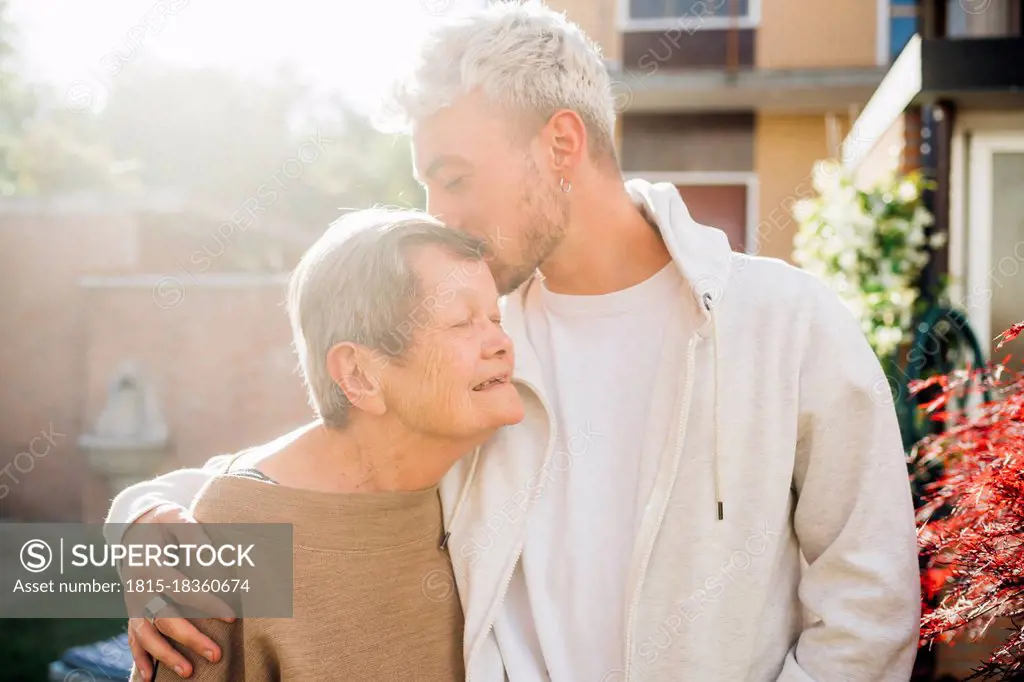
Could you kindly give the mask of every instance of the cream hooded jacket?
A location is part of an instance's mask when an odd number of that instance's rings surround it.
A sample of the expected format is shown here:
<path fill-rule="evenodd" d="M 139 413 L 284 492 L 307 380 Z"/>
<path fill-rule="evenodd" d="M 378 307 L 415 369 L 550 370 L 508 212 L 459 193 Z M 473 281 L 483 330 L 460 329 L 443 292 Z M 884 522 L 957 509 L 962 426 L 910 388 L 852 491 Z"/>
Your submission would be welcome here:
<path fill-rule="evenodd" d="M 627 603 L 608 610 L 627 618 L 622 667 L 593 682 L 653 681 L 732 682 L 905 682 L 910 676 L 918 642 L 920 597 L 915 528 L 908 477 L 888 382 L 855 321 L 834 295 L 812 277 L 781 262 L 733 253 L 723 232 L 694 223 L 674 186 L 634 180 L 626 184 L 632 197 L 656 223 L 693 296 L 686 306 L 696 331 L 688 341 L 675 432 L 660 460 L 656 483 L 647 502 L 634 547 L 608 547 L 631 555 Z M 553 452 L 554 424 L 537 360 L 525 332 L 523 302 L 532 279 L 505 299 L 504 324 L 516 347 L 515 383 L 527 409 L 522 423 L 506 428 L 452 469 L 440 485 L 449 549 L 465 614 L 465 658 L 469 682 L 500 682 L 506 678 L 493 627 L 521 553 L 531 510 L 571 454 Z M 223 461 L 216 457 L 203 469 L 180 470 L 124 490 L 113 502 L 107 522 L 127 523 L 162 501 L 187 505 Z M 560 616 L 570 628 L 571 614 L 533 614 L 535 618 Z"/>

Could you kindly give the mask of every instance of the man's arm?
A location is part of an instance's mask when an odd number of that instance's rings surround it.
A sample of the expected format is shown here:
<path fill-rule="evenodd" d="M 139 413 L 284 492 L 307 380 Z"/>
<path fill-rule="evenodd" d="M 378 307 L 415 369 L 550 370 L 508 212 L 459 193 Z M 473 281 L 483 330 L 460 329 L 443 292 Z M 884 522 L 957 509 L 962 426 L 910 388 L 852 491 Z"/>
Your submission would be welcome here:
<path fill-rule="evenodd" d="M 196 496 L 210 479 L 222 472 L 233 457 L 249 454 L 275 453 L 293 442 L 312 429 L 321 425 L 318 420 L 303 425 L 265 444 L 249 448 L 237 454 L 223 454 L 212 457 L 200 468 L 190 468 L 180 469 L 129 487 L 119 493 L 114 499 L 108 512 L 104 532 L 107 542 L 114 544 L 119 543 L 127 526 L 158 506 L 167 504 L 188 509 Z"/>
<path fill-rule="evenodd" d="M 211 458 L 200 468 L 187 468 L 167 473 L 154 479 L 133 485 L 120 492 L 113 500 L 107 516 L 104 532 L 107 542 L 115 544 L 120 542 L 128 524 L 134 523 L 139 517 L 160 505 L 170 503 L 186 509 L 190 507 L 195 497 L 207 482 L 223 470 L 232 455 L 219 455 Z"/>
<path fill-rule="evenodd" d="M 103 531 L 107 543 L 119 544 L 132 523 L 142 522 L 194 524 L 195 520 L 188 511 L 194 499 L 206 483 L 223 470 L 232 455 L 218 455 L 207 461 L 202 468 L 182 469 L 130 487 L 121 492 L 112 502 Z M 221 649 L 190 622 L 180 617 L 162 617 L 151 623 L 142 618 L 129 618 L 129 639 L 135 664 L 133 679 L 152 679 L 155 662 L 165 671 L 170 672 L 176 667 L 189 675 L 192 671 L 191 663 L 167 640 L 183 643 L 185 649 L 206 654 L 211 661 L 220 661 Z M 134 574 L 122 573 L 122 580 L 131 580 Z M 146 568 L 141 568 L 138 577 L 145 577 Z M 196 532 L 202 534 L 202 529 L 197 525 Z"/>
<path fill-rule="evenodd" d="M 920 610 L 920 586 L 913 504 L 901 438 L 887 379 L 855 320 L 833 294 L 815 282 L 811 292 L 816 300 L 801 370 L 799 438 L 794 476 L 797 499 L 793 526 L 807 564 L 799 588 L 800 602 L 821 621 L 807 627 L 789 654 L 778 682 L 906 682 L 910 677 L 918 645 Z"/>

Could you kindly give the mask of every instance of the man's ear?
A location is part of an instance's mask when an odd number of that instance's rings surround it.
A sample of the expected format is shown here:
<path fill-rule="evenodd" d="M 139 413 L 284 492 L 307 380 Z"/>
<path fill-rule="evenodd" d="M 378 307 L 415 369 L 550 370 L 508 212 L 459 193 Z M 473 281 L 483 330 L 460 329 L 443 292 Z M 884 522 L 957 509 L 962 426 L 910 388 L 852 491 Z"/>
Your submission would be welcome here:
<path fill-rule="evenodd" d="M 345 394 L 354 408 L 379 416 L 386 412 L 386 406 L 380 386 L 381 386 L 373 356 L 367 349 L 351 342 L 343 342 L 335 345 L 328 351 L 326 361 L 327 370 L 333 380 Z"/>
<path fill-rule="evenodd" d="M 546 127 L 550 144 L 552 171 L 557 177 L 563 177 L 571 181 L 575 168 L 580 164 L 587 147 L 587 133 L 585 125 L 577 112 L 570 110 L 559 110 L 552 115 Z"/>

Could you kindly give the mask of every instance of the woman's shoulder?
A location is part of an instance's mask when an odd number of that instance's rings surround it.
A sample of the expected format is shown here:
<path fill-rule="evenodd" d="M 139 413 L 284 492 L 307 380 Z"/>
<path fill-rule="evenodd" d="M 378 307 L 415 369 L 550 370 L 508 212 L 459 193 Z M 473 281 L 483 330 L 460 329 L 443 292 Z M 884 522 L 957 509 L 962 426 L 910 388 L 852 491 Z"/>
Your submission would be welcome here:
<path fill-rule="evenodd" d="M 268 511 L 271 511 L 274 491 L 276 484 L 272 481 L 259 479 L 257 470 L 230 470 L 218 474 L 212 477 L 194 499 L 192 512 L 197 521 L 209 523 L 258 523 L 266 520 Z"/>
<path fill-rule="evenodd" d="M 232 455 L 226 455 L 218 465 L 218 469 L 196 497 L 193 503 L 193 515 L 200 521 L 227 523 L 258 522 L 267 518 L 268 512 L 273 512 L 274 500 L 280 496 L 279 488 L 271 475 L 267 473 L 275 458 L 317 425 L 315 421 L 266 443 L 246 448 Z"/>

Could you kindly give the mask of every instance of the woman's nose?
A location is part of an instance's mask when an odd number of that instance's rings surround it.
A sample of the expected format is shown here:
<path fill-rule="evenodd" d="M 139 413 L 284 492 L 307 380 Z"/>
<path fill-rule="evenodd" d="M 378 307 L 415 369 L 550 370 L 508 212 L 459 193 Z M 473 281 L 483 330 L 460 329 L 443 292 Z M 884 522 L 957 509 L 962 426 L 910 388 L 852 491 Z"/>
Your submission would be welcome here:
<path fill-rule="evenodd" d="M 498 324 L 492 323 L 492 328 L 485 349 L 485 355 L 501 357 L 512 354 L 513 346 L 510 338 Z"/>

